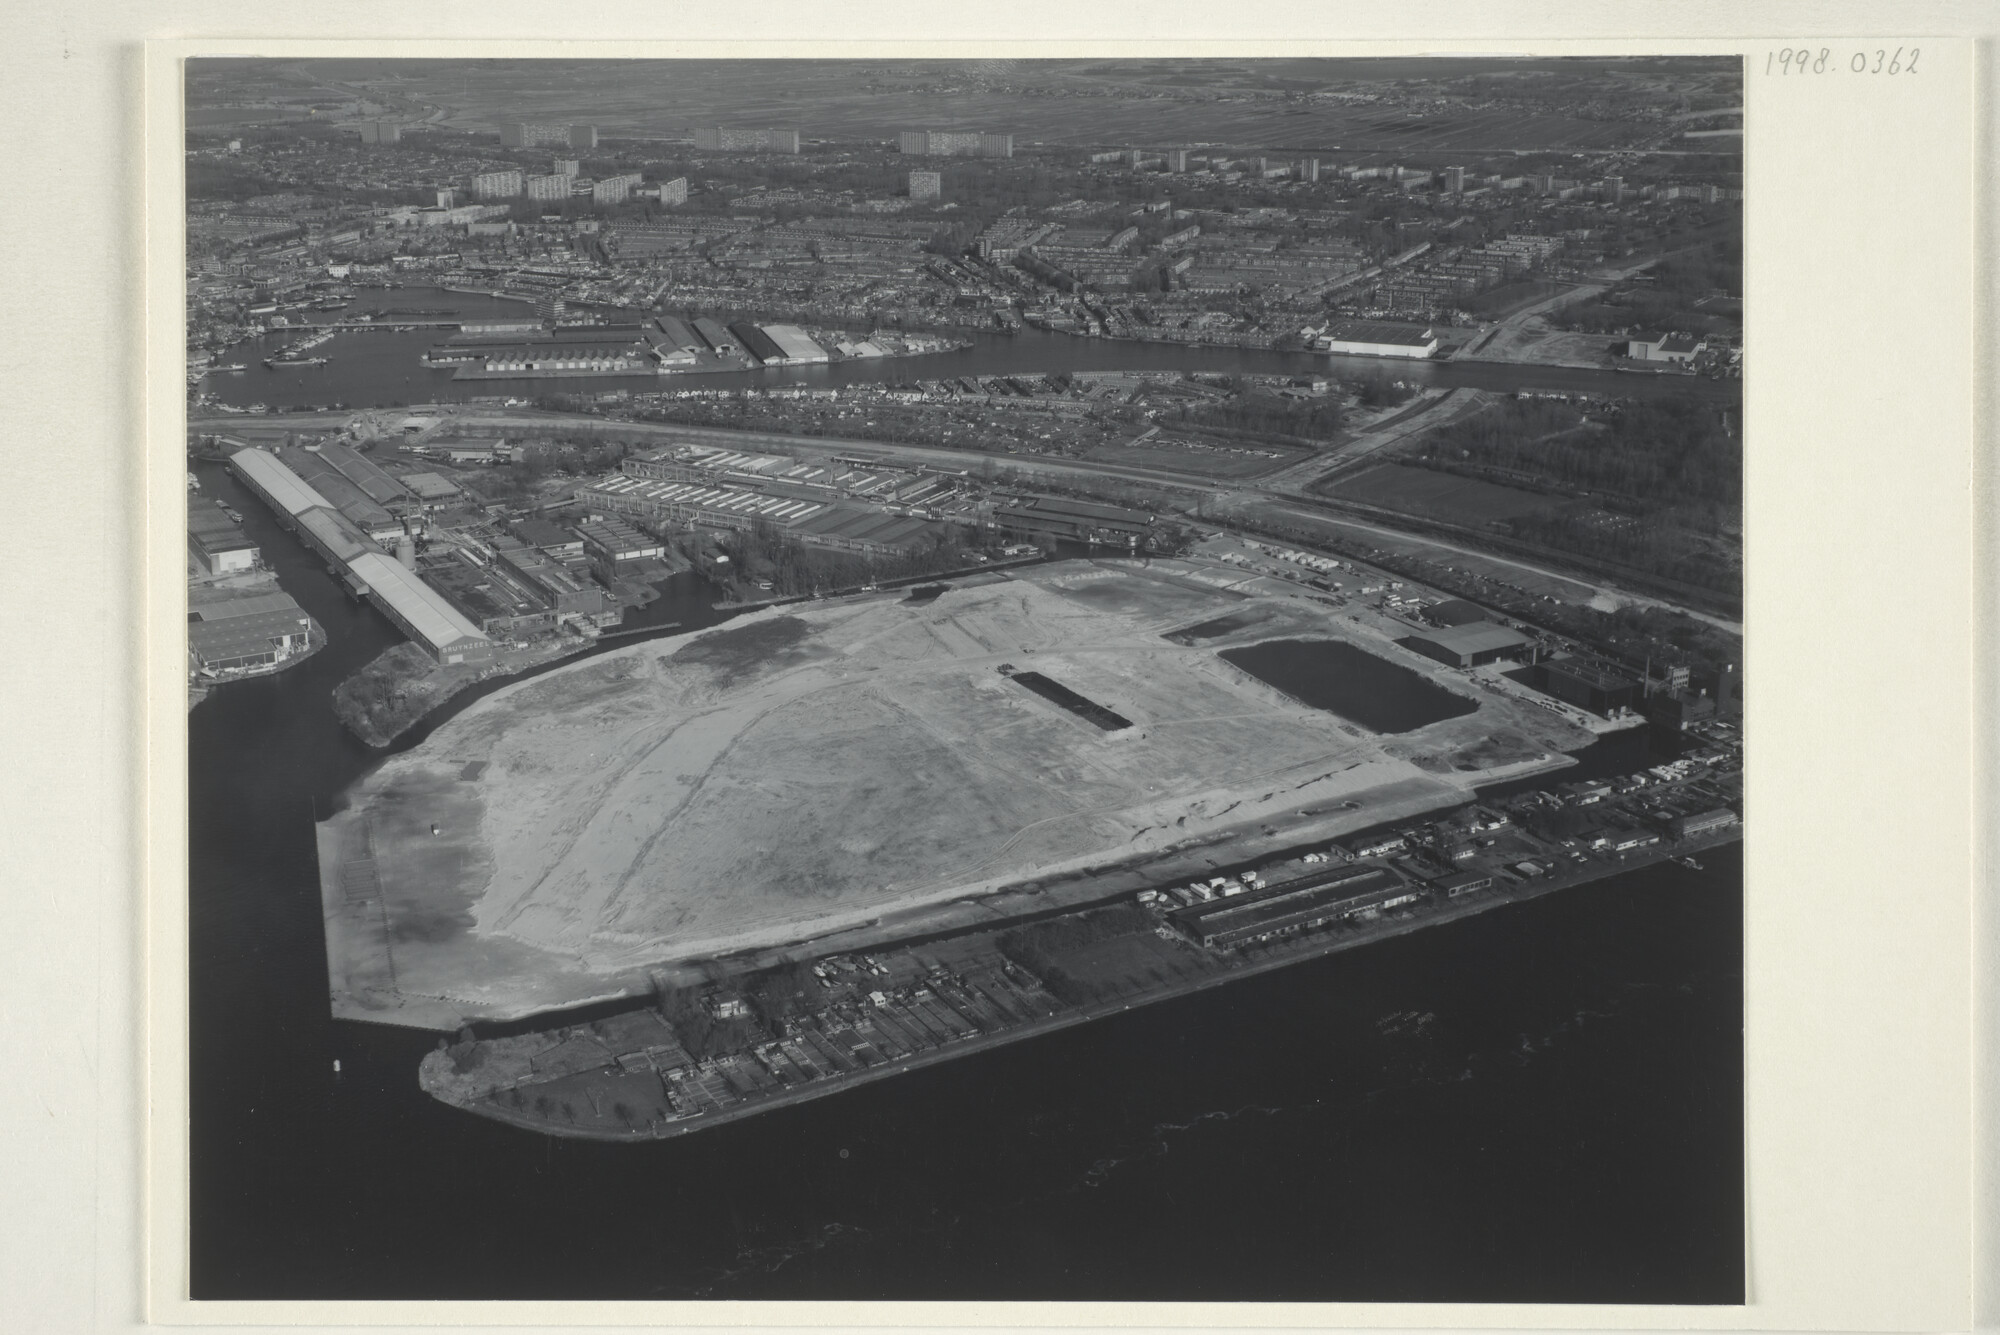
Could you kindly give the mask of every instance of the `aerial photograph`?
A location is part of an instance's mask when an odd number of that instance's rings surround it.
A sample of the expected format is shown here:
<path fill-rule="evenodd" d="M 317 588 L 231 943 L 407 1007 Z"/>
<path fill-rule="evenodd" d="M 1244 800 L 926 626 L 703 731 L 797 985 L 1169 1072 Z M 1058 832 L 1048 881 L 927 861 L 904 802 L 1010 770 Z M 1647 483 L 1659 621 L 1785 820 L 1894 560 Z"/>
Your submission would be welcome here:
<path fill-rule="evenodd" d="M 1744 1299 L 1742 400 L 1743 65 L 1736 56 L 1145 57 L 1056 59 L 194 58 L 185 67 L 190 1295 L 199 1299 L 857 1300 L 1740 1304 Z"/>

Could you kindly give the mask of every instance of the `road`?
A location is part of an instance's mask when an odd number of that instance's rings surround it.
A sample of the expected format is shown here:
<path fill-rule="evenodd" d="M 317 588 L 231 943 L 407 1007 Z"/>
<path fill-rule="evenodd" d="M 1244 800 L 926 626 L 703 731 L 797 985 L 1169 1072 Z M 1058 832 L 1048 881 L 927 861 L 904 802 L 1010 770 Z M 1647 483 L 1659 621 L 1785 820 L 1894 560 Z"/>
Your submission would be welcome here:
<path fill-rule="evenodd" d="M 1281 504 L 1270 509 L 1405 543 L 1417 543 L 1432 549 L 1562 582 L 1591 590 L 1593 602 L 1608 601 L 1678 612 L 1740 637 L 1742 623 L 1568 572 L 1496 554 L 1481 548 L 1413 534 L 1386 526 L 1330 514 L 1322 507 L 1287 507 Z"/>
<path fill-rule="evenodd" d="M 1338 472 L 1350 471 L 1379 452 L 1422 431 L 1434 429 L 1478 410 L 1485 401 L 1478 392 L 1455 389 L 1437 390 L 1423 390 L 1416 403 L 1373 424 L 1329 450 L 1257 480 L 1257 490 L 1273 494 L 1288 493 L 1309 497 L 1312 485 Z"/>

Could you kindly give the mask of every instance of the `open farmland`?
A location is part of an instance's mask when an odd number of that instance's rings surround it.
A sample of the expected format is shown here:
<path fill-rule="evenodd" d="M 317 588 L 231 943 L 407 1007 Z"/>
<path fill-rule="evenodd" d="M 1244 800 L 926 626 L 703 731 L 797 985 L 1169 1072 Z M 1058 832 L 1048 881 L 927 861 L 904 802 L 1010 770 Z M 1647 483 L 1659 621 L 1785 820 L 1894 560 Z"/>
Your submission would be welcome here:
<path fill-rule="evenodd" d="M 1278 636 L 1345 640 L 1467 696 L 1457 676 L 1390 643 L 1396 627 L 1351 621 L 1296 596 L 1250 598 L 1197 583 L 1195 562 L 1065 563 L 954 587 L 929 602 L 888 595 L 766 611 L 701 633 L 621 648 L 496 692 L 358 782 L 318 832 L 336 1015 L 437 1028 L 645 991 L 650 969 L 857 932 L 925 910 L 995 898 L 1030 880 L 1069 877 L 1087 897 L 1089 870 L 1143 855 L 1175 875 L 1174 857 L 1223 844 L 1325 837 L 1463 800 L 1473 782 L 1555 766 L 1588 735 L 1512 698 L 1480 693 L 1471 712 L 1387 737 L 1305 704 L 1235 668 L 1216 651 Z M 1031 670 L 1131 724 L 1110 730 L 1010 678 Z M 1182 645 L 1166 635 L 1247 610 L 1241 629 Z"/>
<path fill-rule="evenodd" d="M 1087 459 L 1126 466 L 1181 472 L 1206 477 L 1237 479 L 1257 477 L 1298 463 L 1311 456 L 1309 451 L 1268 444 L 1251 444 L 1231 441 L 1158 438 L 1142 442 L 1121 442 L 1097 446 L 1084 454 Z"/>
<path fill-rule="evenodd" d="M 1528 515 L 1553 512 L 1562 503 L 1560 498 L 1422 468 L 1393 463 L 1380 465 L 1335 483 L 1328 493 L 1338 498 L 1383 509 L 1468 526 L 1479 526 Z"/>
<path fill-rule="evenodd" d="M 1147 63 L 1086 61 L 782 61 L 581 63 L 556 59 L 460 63 L 433 71 L 372 61 L 328 61 L 322 71 L 346 85 L 416 99 L 448 110 L 443 124 L 490 132 L 506 121 L 547 117 L 596 122 L 608 136 L 683 138 L 697 125 L 723 123 L 794 125 L 809 138 L 888 140 L 902 127 L 1003 129 L 1024 143 L 1078 145 L 1125 141 L 1254 145 L 1305 150 L 1339 148 L 1401 153 L 1497 150 L 1583 151 L 1643 144 L 1660 138 L 1660 127 L 1635 120 L 1595 119 L 1463 104 L 1449 110 L 1407 113 L 1344 95 L 1381 93 L 1402 63 L 1413 78 L 1447 76 L 1455 67 L 1440 61 L 1380 62 L 1377 69 L 1353 60 L 1297 60 L 1271 71 L 1250 63 L 1189 60 Z M 1336 95 L 1325 100 L 1295 100 L 1317 92 Z"/>

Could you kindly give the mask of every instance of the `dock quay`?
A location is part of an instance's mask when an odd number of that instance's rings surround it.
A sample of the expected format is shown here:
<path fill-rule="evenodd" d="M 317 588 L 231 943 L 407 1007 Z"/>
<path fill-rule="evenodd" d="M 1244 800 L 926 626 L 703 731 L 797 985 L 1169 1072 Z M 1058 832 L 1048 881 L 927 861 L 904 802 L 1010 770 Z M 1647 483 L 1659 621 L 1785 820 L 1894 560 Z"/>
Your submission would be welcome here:
<path fill-rule="evenodd" d="M 422 1062 L 418 1083 L 435 1098 L 478 1115 L 558 1137 L 619 1141 L 668 1139 L 1057 1030 L 1661 863 L 1683 860 L 1740 840 L 1743 827 L 1728 803 L 1740 804 L 1740 770 L 1718 774 L 1674 767 L 1639 801 L 1632 786 L 1612 800 L 1534 791 L 1409 828 L 1314 852 L 1188 886 L 1146 891 L 1028 920 L 848 953 L 731 970 L 695 992 L 660 984 L 654 1006 L 525 1034 L 444 1042 Z M 1552 832 L 1576 828 L 1579 802 L 1595 830 L 1584 838 Z M 1462 854 L 1468 832 L 1492 834 L 1472 857 Z"/>

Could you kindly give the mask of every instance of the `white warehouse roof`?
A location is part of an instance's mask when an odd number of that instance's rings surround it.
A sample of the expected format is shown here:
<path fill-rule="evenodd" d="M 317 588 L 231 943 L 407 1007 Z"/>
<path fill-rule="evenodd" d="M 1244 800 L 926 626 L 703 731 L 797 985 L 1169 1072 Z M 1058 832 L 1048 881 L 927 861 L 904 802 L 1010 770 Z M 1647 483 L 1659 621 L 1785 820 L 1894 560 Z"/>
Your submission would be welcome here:
<path fill-rule="evenodd" d="M 271 454 L 260 449 L 248 448 L 229 456 L 231 465 L 257 485 L 289 514 L 295 517 L 306 510 L 316 507 L 333 508 L 332 503 Z"/>
<path fill-rule="evenodd" d="M 394 559 L 378 552 L 368 552 L 354 558 L 349 565 L 353 573 L 367 585 L 371 593 L 390 606 L 398 617 L 433 651 L 467 640 L 484 642 L 488 637 L 430 586 Z"/>
<path fill-rule="evenodd" d="M 798 326 L 783 324 L 764 325 L 764 332 L 775 343 L 788 358 L 798 362 L 821 362 L 829 360 L 828 354 L 808 335 Z"/>

